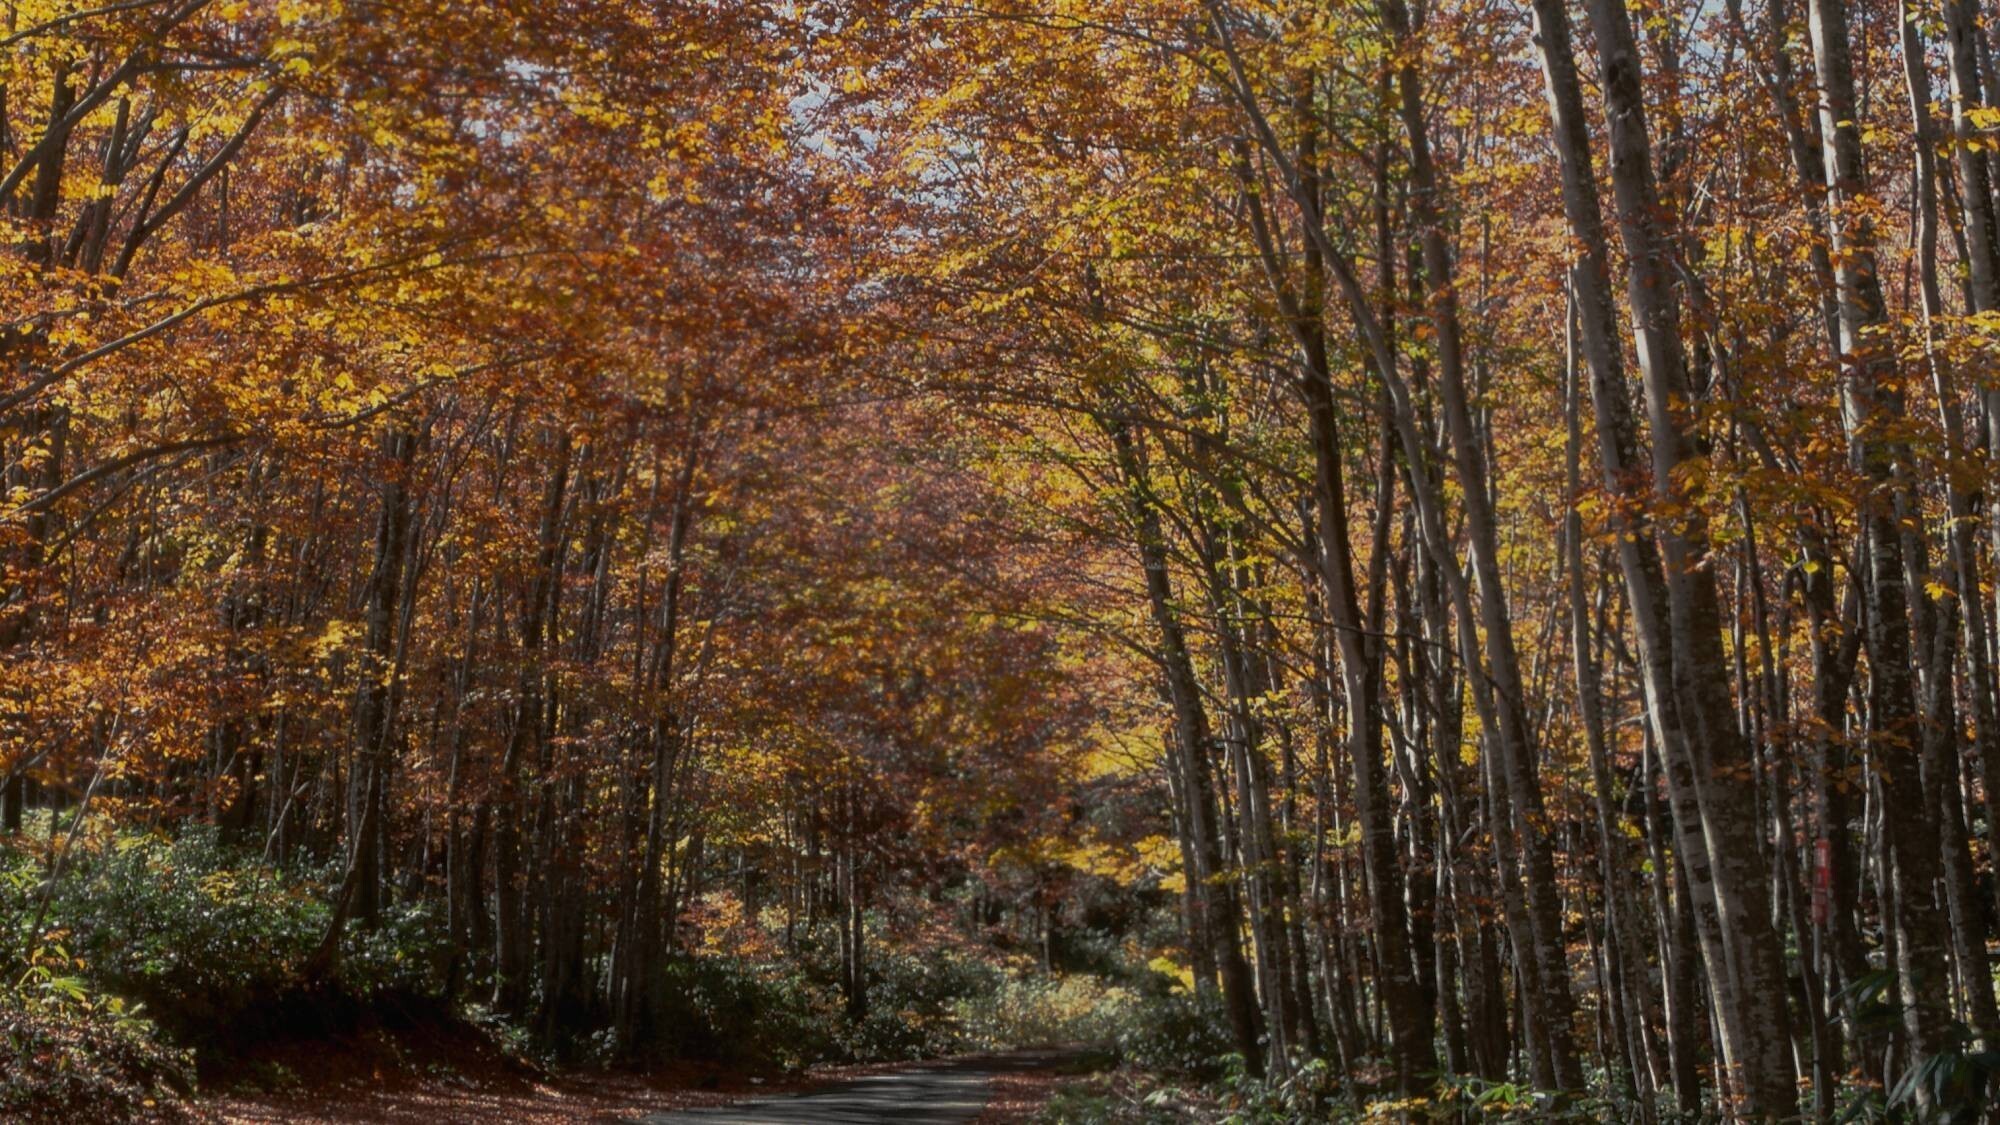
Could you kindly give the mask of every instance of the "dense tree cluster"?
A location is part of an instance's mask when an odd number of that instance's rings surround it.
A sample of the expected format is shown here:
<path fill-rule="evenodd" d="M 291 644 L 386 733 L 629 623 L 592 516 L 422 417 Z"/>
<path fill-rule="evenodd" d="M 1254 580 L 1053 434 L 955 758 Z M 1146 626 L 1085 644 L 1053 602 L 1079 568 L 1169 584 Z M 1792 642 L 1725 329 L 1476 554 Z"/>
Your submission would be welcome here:
<path fill-rule="evenodd" d="M 882 197 L 913 201 L 910 330 L 943 392 L 978 415 L 1026 518 L 1085 526 L 1126 548 L 1122 612 L 1093 596 L 1070 610 L 1150 659 L 1169 722 L 1159 769 L 1185 859 L 1188 946 L 1198 983 L 1220 992 L 1249 1065 L 1285 1074 L 1311 1055 L 1420 1095 L 1438 1071 L 1618 1095 L 1629 1113 L 1832 1114 L 1861 1092 L 1940 1112 L 1978 1094 L 1969 1043 L 1992 1034 L 1996 763 L 1994 539 L 1984 511 L 1996 432 L 1995 21 L 1975 4 L 1548 2 L 1319 4 L 1203 2 L 906 6 L 885 50 L 899 85 L 857 107 L 892 152 Z"/>
<path fill-rule="evenodd" d="M 1005 844 L 1058 818 L 1091 705 L 1049 626 L 960 609 L 968 588 L 990 603 L 1033 578 L 975 525 L 978 489 L 934 487 L 900 449 L 920 439 L 914 414 L 868 409 L 855 382 L 862 289 L 791 101 L 806 89 L 806 15 L 789 6 L 147 2 L 89 6 L 60 1 L 7 6 L 0 195 L 5 207 L 4 610 L 0 610 L 0 828 L 20 833 L 31 809 L 57 810 L 44 851 L 53 885 L 81 834 L 114 824 L 171 831 L 198 822 L 277 864 L 338 862 L 331 922 L 305 975 L 330 973 L 349 934 L 397 903 L 430 902 L 448 919 L 454 988 L 490 987 L 493 1004 L 555 1041 L 603 1028 L 634 1051 L 656 1030 L 662 964 L 689 940 L 680 923 L 714 877 L 754 856 L 773 881 L 748 908 L 780 898 L 807 921 L 843 912 L 855 1006 L 862 1006 L 862 914 L 934 845 L 939 880 L 991 873 L 955 859 L 960 843 Z M 41 918 L 4 918 L 9 957 L 42 941 Z"/>

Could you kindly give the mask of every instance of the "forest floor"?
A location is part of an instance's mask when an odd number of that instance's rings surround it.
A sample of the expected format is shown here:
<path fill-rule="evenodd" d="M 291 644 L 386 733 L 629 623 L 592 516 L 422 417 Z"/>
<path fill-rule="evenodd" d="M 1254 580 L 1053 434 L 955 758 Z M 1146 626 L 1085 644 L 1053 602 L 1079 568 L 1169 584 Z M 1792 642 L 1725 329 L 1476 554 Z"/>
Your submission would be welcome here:
<path fill-rule="evenodd" d="M 947 1083 L 963 1113 L 950 1118 L 985 1125 L 1030 1120 L 1051 1094 L 1073 1055 L 1061 1052 L 821 1067 L 797 1075 L 761 1076 L 704 1064 L 675 1064 L 643 1073 L 538 1070 L 469 1035 L 459 1038 L 371 1032 L 322 1042 L 276 1045 L 243 1059 L 225 1084 L 206 1082 L 207 1087 L 232 1091 L 201 1098 L 194 1107 L 197 1120 L 224 1125 L 347 1125 L 448 1125 L 459 1124 L 704 1120 L 682 1113 L 749 1103 L 796 1102 L 810 1110 L 824 1098 L 840 1101 L 858 1088 L 921 1105 L 936 1102 L 934 1086 Z"/>

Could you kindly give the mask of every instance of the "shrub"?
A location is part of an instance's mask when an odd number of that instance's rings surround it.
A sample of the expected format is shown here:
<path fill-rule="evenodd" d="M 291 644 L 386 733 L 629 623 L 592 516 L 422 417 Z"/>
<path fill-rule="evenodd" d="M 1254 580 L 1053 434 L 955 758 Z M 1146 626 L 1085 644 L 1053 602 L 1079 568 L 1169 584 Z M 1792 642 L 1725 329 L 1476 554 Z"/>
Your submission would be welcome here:
<path fill-rule="evenodd" d="M 1114 1043 L 1133 1022 L 1134 1011 L 1141 1001 L 1134 991 L 1090 975 L 1008 978 L 996 990 L 961 1001 L 958 1014 L 970 1040 L 986 1048 L 1002 1048 Z"/>
<path fill-rule="evenodd" d="M 423 903 L 404 903 L 385 908 L 377 925 L 369 929 L 351 925 L 345 935 L 338 975 L 340 986 L 353 995 L 369 998 L 431 996 L 442 991 L 444 967 L 451 956 L 451 940 L 442 913 Z"/>
<path fill-rule="evenodd" d="M 1076 1087 L 1059 1088 L 1038 1112 L 1036 1120 L 1045 1125 L 1121 1125 L 1133 1119 L 1107 1094 Z"/>
<path fill-rule="evenodd" d="M 1233 1055 L 1227 1059 L 1226 1073 L 1220 1084 L 1225 1125 L 1293 1125 L 1300 1122 L 1337 1120 L 1338 1116 L 1353 1117 L 1334 1104 L 1337 1079 L 1325 1059 L 1300 1060 L 1292 1074 L 1284 1078 L 1252 1078 L 1246 1071 L 1239 1056 Z M 1380 1120 L 1408 1121 L 1421 1104 L 1400 1106 L 1393 1115 Z"/>
<path fill-rule="evenodd" d="M 799 934 L 791 959 L 834 1008 L 830 1025 L 835 1031 L 837 1057 L 851 1062 L 934 1057 L 966 1048 L 969 1041 L 961 1026 L 961 1004 L 971 998 L 991 994 L 1006 977 L 997 965 L 945 943 L 899 948 L 884 943 L 871 945 L 867 966 L 867 1006 L 860 1020 L 846 1018 L 838 983 L 840 976 L 837 946 L 824 930 Z"/>
<path fill-rule="evenodd" d="M 809 949 L 799 962 L 770 962 L 716 955 L 674 959 L 662 968 L 658 984 L 661 1016 L 650 1047 L 659 1055 L 756 1068 L 796 1069 L 830 1060 L 864 1061 L 932 1057 L 964 1046 L 956 1008 L 960 1000 L 992 988 L 999 975 L 982 964 L 949 956 L 886 955 L 871 964 L 867 1012 L 857 1021 L 846 1016 L 843 998 L 832 982 L 835 972 Z"/>
<path fill-rule="evenodd" d="M 1220 1001 L 1178 990 L 1149 996 L 1128 1008 L 1115 1040 L 1123 1061 L 1144 1071 L 1203 1079 L 1219 1077 L 1235 1048 Z"/>
<path fill-rule="evenodd" d="M 1198 1095 L 1170 1087 L 1161 1087 L 1145 1090 L 1133 1084 L 1130 1078 L 1108 1078 L 1102 1076 L 1080 1083 L 1067 1083 L 1059 1087 L 1033 1119 L 1041 1125 L 1182 1125 L 1187 1122 L 1211 1120 L 1214 1116 Z"/>
<path fill-rule="evenodd" d="M 840 1019 L 837 1000 L 793 968 L 722 957 L 677 959 L 664 966 L 661 982 L 661 1020 L 652 1046 L 664 1057 L 705 1060 L 750 1067 L 795 1070 L 836 1055 L 840 1049 L 834 1033 Z"/>
<path fill-rule="evenodd" d="M 841 1038 L 847 1057 L 857 1060 L 932 1058 L 963 1049 L 968 1043 L 960 1022 L 960 1005 L 971 998 L 991 995 L 1003 980 L 1000 970 L 987 963 L 945 948 L 911 951 L 879 951 L 868 967 L 868 1007 L 864 1019 L 845 1025 Z"/>
<path fill-rule="evenodd" d="M 190 1092 L 191 1056 L 161 1046 L 151 1025 L 121 999 L 94 993 L 74 972 L 78 963 L 61 946 L 44 946 L 30 954 L 28 967 L 16 982 L 0 989 L 0 1119 L 32 1123 L 84 1121 L 179 1121 L 189 1119 L 179 1099 Z"/>
<path fill-rule="evenodd" d="M 125 836 L 100 855 L 79 858 L 58 888 L 50 911 L 53 921 L 72 932 L 74 945 L 102 986 L 145 1002 L 177 1032 L 191 1036 L 230 1023 L 257 1004 L 289 988 L 326 921 L 326 908 L 297 887 L 287 888 L 271 874 L 237 868 L 204 834 L 192 834 L 172 843 L 151 836 Z"/>
<path fill-rule="evenodd" d="M 211 831 L 191 830 L 175 840 L 145 834 L 116 837 L 94 852 L 77 853 L 49 902 L 43 932 L 63 934 L 94 986 L 142 1003 L 177 1041 L 199 1043 L 226 1037 L 242 1040 L 289 1030 L 327 1031 L 351 1022 L 382 998 L 432 995 L 440 989 L 445 937 L 434 913 L 419 905 L 391 906 L 375 928 L 348 927 L 335 981 L 306 982 L 301 971 L 325 932 L 330 915 L 326 881 L 305 874 L 283 871 L 218 843 Z M 11 876 L 0 890 L 0 915 L 34 916 L 43 884 L 39 862 L 18 855 L 5 864 Z"/>

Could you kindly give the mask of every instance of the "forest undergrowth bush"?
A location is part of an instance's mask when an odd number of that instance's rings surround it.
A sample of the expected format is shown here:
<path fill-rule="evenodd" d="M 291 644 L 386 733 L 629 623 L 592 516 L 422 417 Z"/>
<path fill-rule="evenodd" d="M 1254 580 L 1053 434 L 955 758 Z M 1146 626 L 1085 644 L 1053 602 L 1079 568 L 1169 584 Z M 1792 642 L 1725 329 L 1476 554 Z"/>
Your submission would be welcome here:
<path fill-rule="evenodd" d="M 666 966 L 657 985 L 661 1016 L 655 1038 L 645 1052 L 646 1058 L 696 1060 L 752 1070 L 798 1071 L 815 1064 L 916 1059 L 942 1056 L 989 1043 L 970 1028 L 963 1012 L 983 1004 L 1001 985 L 1001 972 L 972 955 L 947 950 L 879 951 L 867 966 L 867 1003 L 859 1018 L 851 1016 L 837 984 L 837 968 L 812 935 L 802 935 L 792 957 L 753 958 L 714 953 L 677 957 Z M 608 1058 L 608 1043 L 598 1054 Z"/>
<path fill-rule="evenodd" d="M 662 1057 L 693 1058 L 746 1067 L 794 1070 L 817 1063 L 921 1059 L 971 1051 L 1070 1045 L 1091 1045 L 1136 1052 L 1145 1059 L 1178 1064 L 1198 1052 L 1220 1053 L 1227 1045 L 1216 1014 L 1185 1012 L 1186 1002 L 1164 999 L 1151 1008 L 1142 1002 L 1141 988 L 1124 978 L 1085 973 L 1043 975 L 1030 966 L 975 946 L 929 941 L 877 946 L 866 961 L 867 999 L 859 1018 L 851 1015 L 841 989 L 838 953 L 829 933 L 795 932 L 789 954 L 757 958 L 709 954 L 676 960 L 661 985 L 668 1015 L 656 1050 Z"/>
<path fill-rule="evenodd" d="M 1141 1071 L 1195 1081 L 1212 1081 L 1223 1077 L 1233 1050 L 1226 1015 L 1218 998 L 1177 990 L 1155 993 L 1127 1009 L 1114 1041 L 1122 1062 Z"/>
<path fill-rule="evenodd" d="M 1297 1123 L 1440 1123 L 1530 1121 L 1571 1124 L 1638 1119 L 1638 1106 L 1616 1097 L 1542 1091 L 1525 1084 L 1449 1074 L 1433 1075 L 1419 1094 L 1401 1095 L 1382 1087 L 1387 1072 L 1371 1067 L 1378 1082 L 1357 1082 L 1338 1073 L 1329 1060 L 1296 1053 L 1285 1074 L 1251 1076 L 1234 1046 L 1220 999 L 1153 981 L 1105 990 L 1108 1003 L 1077 1007 L 1087 1013 L 1083 1023 L 1116 1049 L 1117 1069 L 1064 1083 L 1036 1118 L 1047 1125 L 1165 1125 L 1183 1122 L 1228 1125 L 1293 1125 Z M 1024 992 L 1063 991 L 1054 983 L 1026 982 Z"/>
<path fill-rule="evenodd" d="M 441 992 L 444 957 L 442 928 L 432 911 L 417 905 L 391 905 L 375 928 L 351 928 L 328 980 L 307 979 L 306 966 L 326 930 L 334 871 L 283 870 L 218 841 L 212 832 L 192 831 L 174 839 L 148 834 L 104 835 L 70 850 L 62 877 L 50 883 L 46 859 L 19 851 L 1 852 L 0 917 L 19 920 L 5 937 L 7 957 L 19 958 L 31 942 L 59 934 L 92 986 L 142 1005 L 177 1042 L 207 1047 L 289 1034 L 310 1035 L 339 1031 L 381 1008 L 421 1006 Z"/>
<path fill-rule="evenodd" d="M 374 927 L 348 926 L 337 961 L 322 980 L 307 969 L 327 927 L 339 866 L 278 867 L 206 830 L 168 836 L 46 820 L 46 812 L 18 836 L 0 843 L 0 964 L 7 990 L 0 1002 L 9 1060 L 0 1110 L 34 1101 L 96 1108 L 83 1114 L 108 1120 L 171 1115 L 177 1095 L 189 1090 L 196 1063 L 274 1040 L 307 1042 L 408 1020 L 458 1019 L 507 1054 L 609 1064 L 616 1053 L 607 1031 L 593 1027 L 563 1030 L 574 1039 L 559 1052 L 523 1023 L 476 1007 L 486 985 L 473 968 L 448 998 L 449 948 L 441 912 L 420 902 L 389 903 Z M 838 950 L 830 931 L 784 930 L 755 922 L 763 931 L 738 954 L 707 947 L 667 959 L 655 984 L 659 1015 L 639 1061 L 694 1060 L 746 1071 L 797 1071 L 816 1064 L 926 1058 L 966 1051 L 1081 1043 L 1111 1046 L 1153 1070 L 1195 1073 L 1227 1047 L 1219 1012 L 1165 990 L 1156 974 L 1040 976 L 1027 961 L 967 942 L 900 935 L 875 942 L 866 958 L 867 1000 L 856 1016 L 841 989 Z"/>
<path fill-rule="evenodd" d="M 180 1099 L 191 1091 L 192 1053 L 167 1047 L 138 1007 L 94 989 L 81 973 L 88 966 L 58 942 L 37 946 L 9 967 L 7 979 L 0 983 L 0 1120 L 28 1123 L 90 1121 L 178 1121 L 186 1118 Z"/>
<path fill-rule="evenodd" d="M 1072 974 L 1060 976 L 1012 976 L 990 991 L 972 997 L 962 1003 L 957 1012 L 968 1037 L 979 1046 L 993 1048 L 1112 1044 L 1133 1031 L 1140 996 L 1131 988 L 1094 975 Z"/>
<path fill-rule="evenodd" d="M 408 1017 L 431 1018 L 441 1012 L 441 929 L 430 912 L 415 906 L 390 906 L 376 928 L 351 928 L 332 972 L 323 980 L 309 979 L 306 966 L 326 928 L 333 871 L 279 869 L 200 830 L 173 839 L 150 833 L 115 833 L 99 823 L 49 825 L 46 813 L 21 836 L 0 844 L 0 1120 L 109 1121 L 178 1119 L 201 1060 L 224 1060 L 243 1047 L 285 1040 L 311 1040 Z"/>
<path fill-rule="evenodd" d="M 835 1033 L 841 1019 L 836 996 L 810 981 L 797 967 L 723 957 L 678 959 L 667 966 L 660 983 L 663 1019 L 650 1053 L 659 1058 L 694 1059 L 753 1069 L 795 1070 L 837 1056 L 841 1049 Z"/>

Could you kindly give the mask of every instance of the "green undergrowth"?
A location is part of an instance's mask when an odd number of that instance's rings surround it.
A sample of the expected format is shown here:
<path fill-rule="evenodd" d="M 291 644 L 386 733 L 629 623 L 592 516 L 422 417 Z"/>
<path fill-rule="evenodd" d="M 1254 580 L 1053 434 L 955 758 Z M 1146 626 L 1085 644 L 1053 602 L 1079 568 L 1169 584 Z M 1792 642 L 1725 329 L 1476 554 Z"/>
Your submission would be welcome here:
<path fill-rule="evenodd" d="M 392 910 L 373 931 L 353 931 L 329 979 L 308 980 L 304 969 L 326 926 L 328 872 L 280 871 L 198 832 L 172 840 L 157 835 L 108 833 L 88 824 L 71 841 L 68 824 L 49 825 L 44 812 L 25 834 L 0 845 L 0 1058 L 0 1120 L 174 1120 L 197 1080 L 248 1047 L 343 1034 L 365 1027 L 435 1018 L 442 948 L 437 928 L 421 910 Z"/>
<path fill-rule="evenodd" d="M 320 1034 L 343 1030 L 370 1010 L 423 1008 L 438 992 L 446 953 L 441 926 L 421 907 L 390 907 L 374 929 L 351 927 L 329 979 L 309 981 L 304 970 L 327 927 L 330 872 L 281 871 L 218 843 L 210 833 L 193 833 L 173 840 L 151 835 L 120 835 L 68 855 L 65 873 L 51 885 L 45 859 L 18 850 L 0 853 L 0 917 L 20 920 L 0 940 L 6 957 L 17 961 L 37 946 L 62 945 L 74 959 L 79 979 L 89 987 L 141 1006 L 172 1040 L 196 1048 L 224 1047 L 291 1034 Z"/>
<path fill-rule="evenodd" d="M 877 940 L 867 964 L 867 1005 L 856 1015 L 841 991 L 837 947 L 830 933 L 767 927 L 742 944 L 759 950 L 755 957 L 710 950 L 668 959 L 654 984 L 658 1018 L 643 1051 L 618 1053 L 601 1027 L 563 1028 L 558 1042 L 471 1003 L 489 984 L 453 961 L 441 917 L 421 903 L 388 906 L 374 927 L 350 926 L 335 966 L 323 979 L 308 979 L 307 967 L 327 925 L 337 869 L 276 867 L 203 831 L 172 838 L 85 825 L 68 846 L 71 824 L 49 824 L 44 812 L 19 836 L 0 840 L 0 1120 L 174 1120 L 191 1090 L 246 1083 L 267 1088 L 292 1085 L 273 1045 L 343 1043 L 394 1031 L 479 1042 L 525 1066 L 697 1062 L 742 1072 L 794 1072 L 817 1064 L 912 1059 L 1021 1046 L 1111 1044 L 1153 1063 L 1180 1057 L 1167 1041 L 1208 1018 L 1158 1007 L 1164 979 L 1149 973 L 1114 981 L 1092 972 L 1049 977 L 989 949 L 936 937 Z"/>
<path fill-rule="evenodd" d="M 122 998 L 97 992 L 80 973 L 83 965 L 60 943 L 37 946 L 10 969 L 8 981 L 0 989 L 0 1120 L 36 1123 L 78 1121 L 178 1121 L 186 1117 L 181 1099 L 191 1091 L 193 1064 L 191 1053 L 164 1045 L 152 1023 Z"/>

